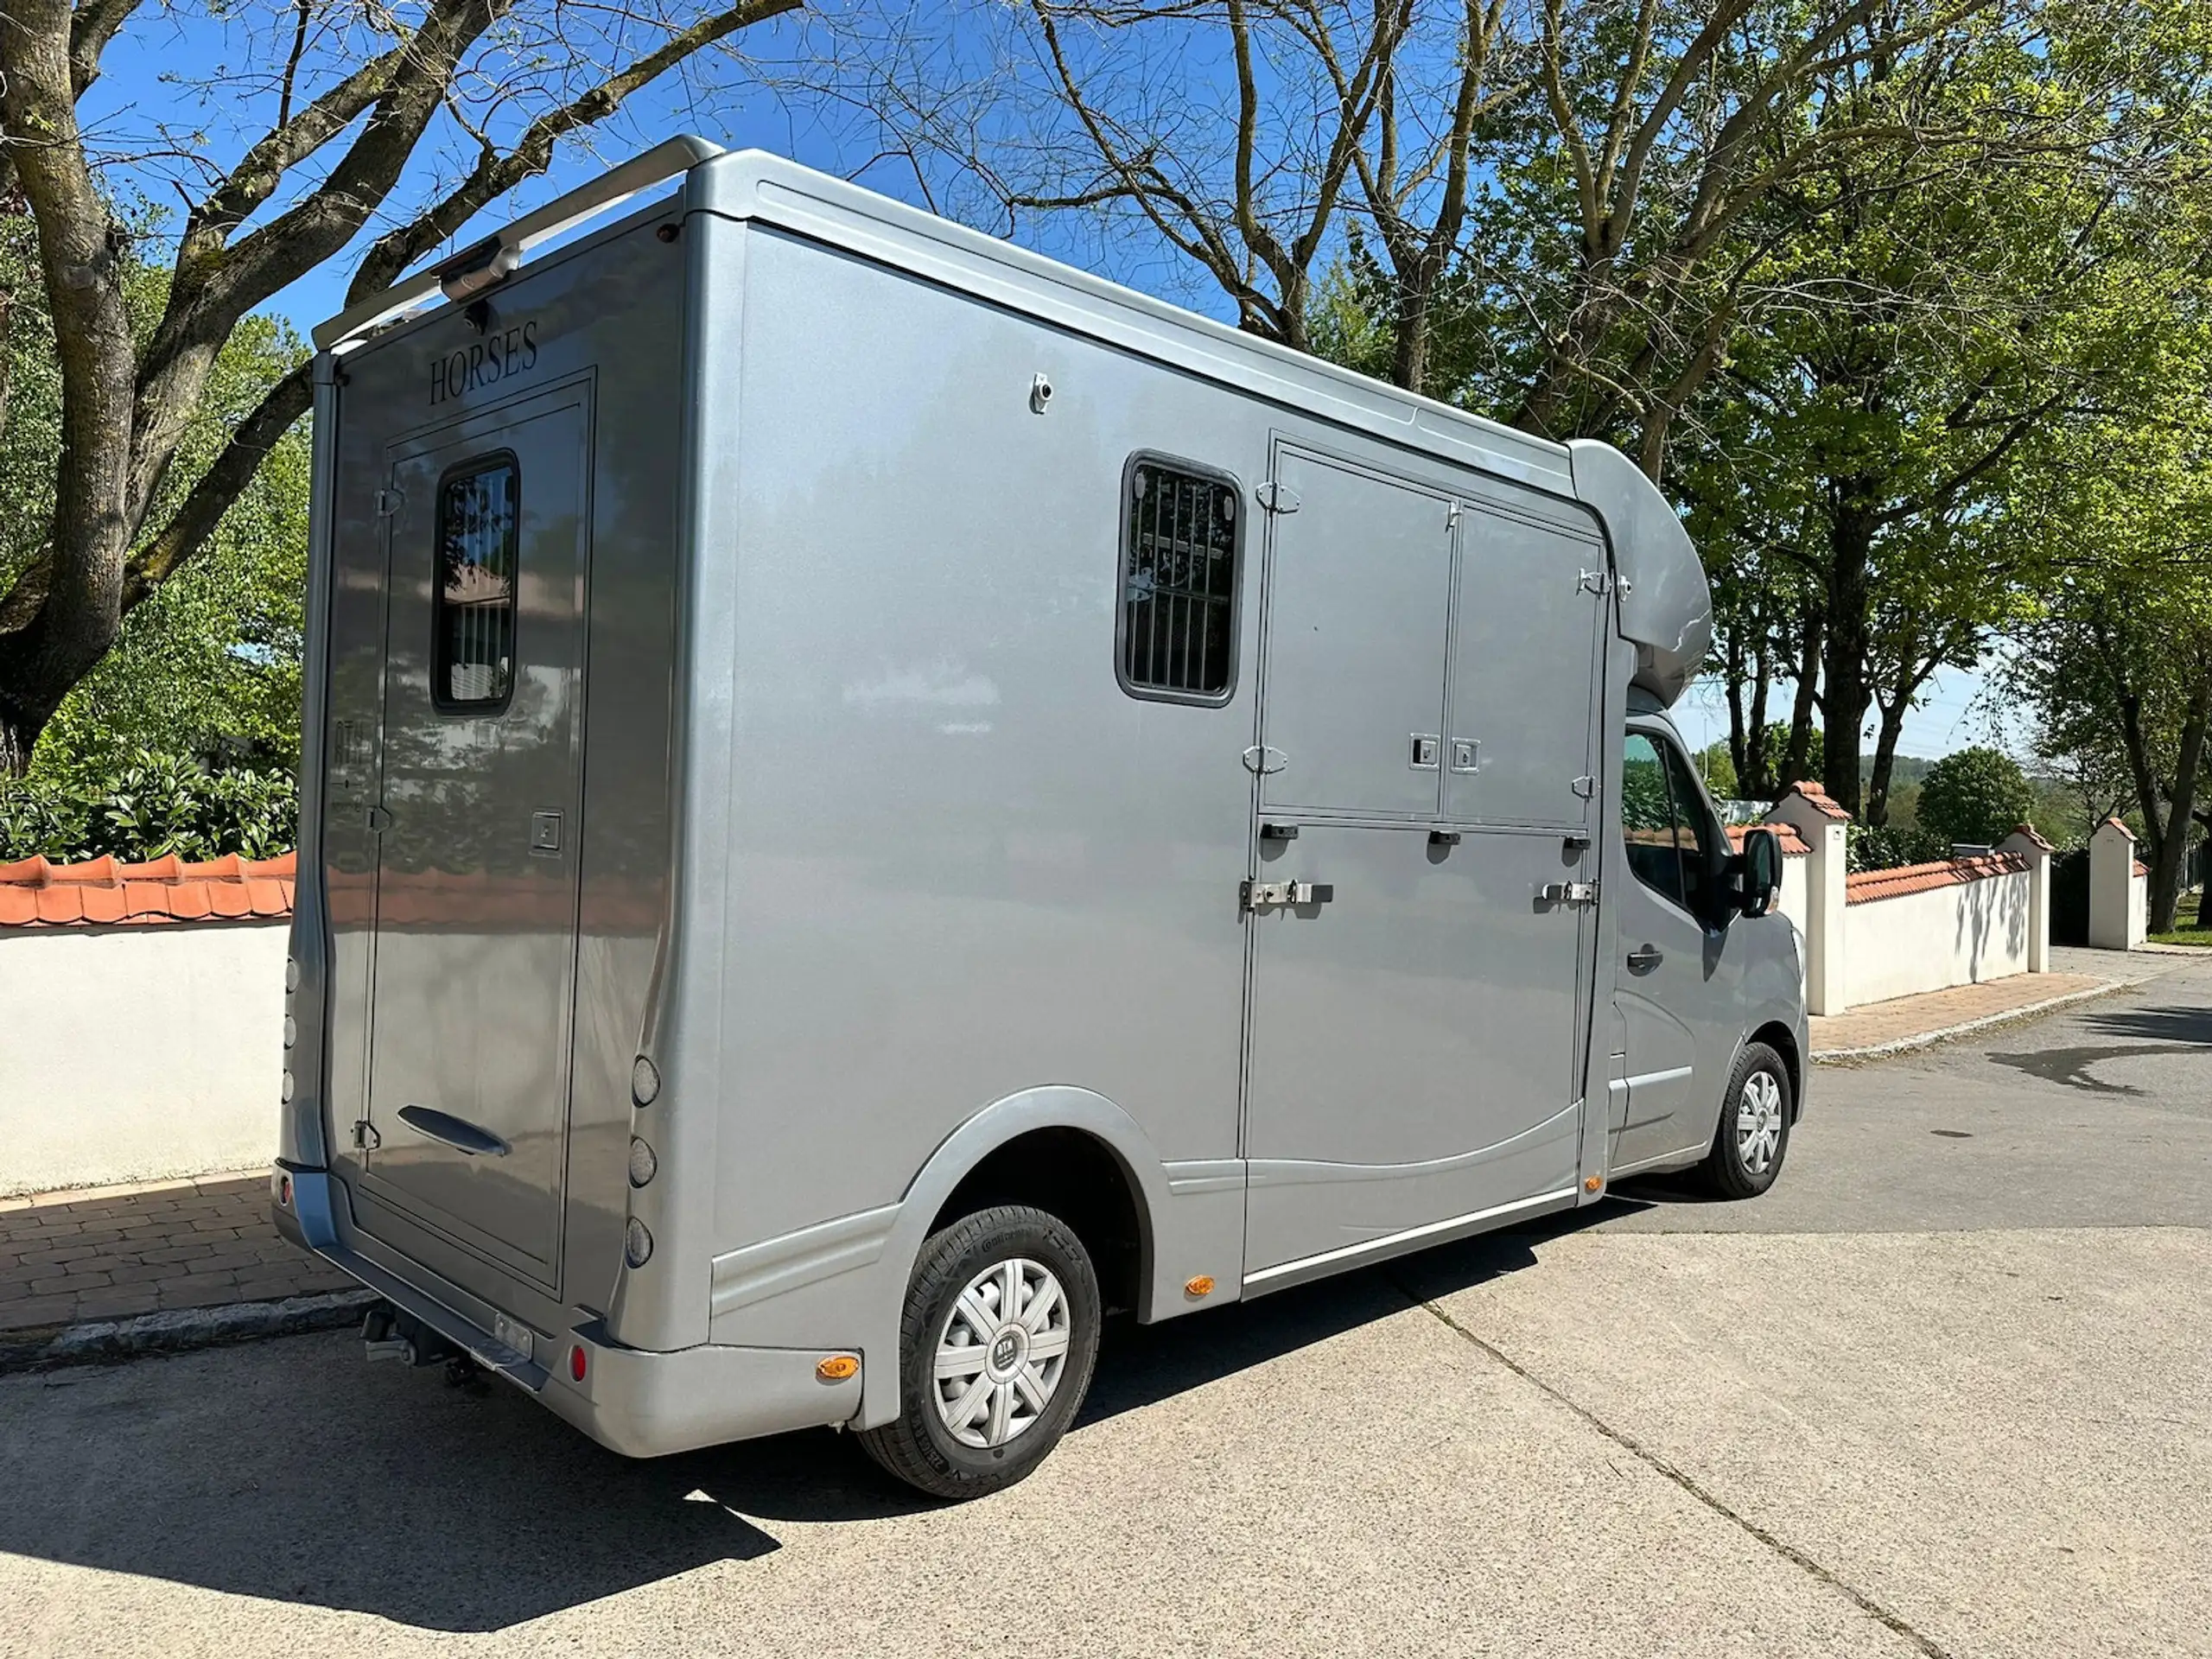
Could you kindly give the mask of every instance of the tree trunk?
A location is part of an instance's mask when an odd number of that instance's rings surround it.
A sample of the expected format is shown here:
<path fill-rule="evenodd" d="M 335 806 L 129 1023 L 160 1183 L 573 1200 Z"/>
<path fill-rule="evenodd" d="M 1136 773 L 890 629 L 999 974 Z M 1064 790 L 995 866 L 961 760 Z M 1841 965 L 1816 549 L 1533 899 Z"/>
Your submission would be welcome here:
<path fill-rule="evenodd" d="M 1886 825 L 1889 804 L 1888 798 L 1897 744 L 1900 738 L 1903 720 L 1910 704 L 1910 692 L 1882 708 L 1875 753 L 1865 801 L 1864 821 L 1872 826 Z"/>
<path fill-rule="evenodd" d="M 2188 704 L 2178 750 L 2171 808 L 2156 847 L 2149 880 L 2148 926 L 2152 932 L 2172 931 L 2179 906 L 2195 797 L 2209 718 L 2212 718 L 2212 682 L 2200 681 Z"/>
<path fill-rule="evenodd" d="M 2202 930 L 2212 930 L 2212 849 L 2209 849 L 2204 861 L 2206 866 L 2200 890 L 2196 926 Z M 2193 814 L 2196 821 L 2207 833 L 2207 841 L 2212 841 L 2212 812 L 2199 808 Z"/>
<path fill-rule="evenodd" d="M 1399 278 L 1399 292 L 1395 322 L 1392 378 L 1393 384 L 1419 395 L 1423 390 L 1429 340 L 1431 298 L 1424 272 L 1410 279 L 1402 273 Z"/>
<path fill-rule="evenodd" d="M 1775 781 L 1777 798 L 1807 776 L 1825 633 L 1824 616 L 1818 610 L 1808 608 L 1804 612 L 1791 721 L 1780 774 Z"/>
<path fill-rule="evenodd" d="M 1870 600 L 1868 577 L 1874 525 L 1872 480 L 1859 474 L 1840 480 L 1830 524 L 1830 554 L 1825 606 L 1826 637 L 1823 660 L 1823 785 L 1829 795 L 1856 817 L 1861 806 L 1860 763 L 1863 722 L 1872 700 L 1867 677 Z"/>
<path fill-rule="evenodd" d="M 124 231 L 112 221 L 85 158 L 74 110 L 75 88 L 67 54 L 72 11 L 67 0 L 11 0 L 7 28 L 0 32 L 0 129 L 11 142 L 17 179 L 36 223 L 42 279 L 52 308 L 62 385 L 61 437 L 50 535 L 50 572 L 46 598 L 29 623 L 0 639 L 0 768 L 19 776 L 41 730 L 69 690 L 108 650 L 121 619 L 124 567 L 131 531 L 128 511 L 136 365 L 135 344 L 118 276 Z"/>

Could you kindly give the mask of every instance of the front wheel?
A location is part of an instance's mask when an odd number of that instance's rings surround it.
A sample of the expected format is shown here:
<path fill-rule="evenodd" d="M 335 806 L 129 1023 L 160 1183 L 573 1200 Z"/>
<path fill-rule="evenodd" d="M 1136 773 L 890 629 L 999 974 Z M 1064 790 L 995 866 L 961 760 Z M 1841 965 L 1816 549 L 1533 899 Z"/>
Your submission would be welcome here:
<path fill-rule="evenodd" d="M 899 1416 L 857 1437 L 867 1452 L 891 1474 L 934 1497 L 964 1499 L 999 1490 L 1024 1478 L 1052 1450 L 1079 1409 L 1092 1375 L 1099 1340 L 1100 1297 L 1095 1271 L 1085 1248 L 1065 1224 L 1039 1209 L 1010 1205 L 988 1209 L 953 1223 L 925 1242 L 910 1283 L 901 1328 Z"/>
<path fill-rule="evenodd" d="M 1764 1043 L 1751 1043 L 1742 1052 L 1732 1073 L 1712 1146 L 1698 1173 L 1702 1185 L 1713 1197 L 1729 1199 L 1751 1198 L 1765 1192 L 1777 1178 L 1788 1147 L 1793 1096 L 1788 1069 L 1776 1051 Z"/>

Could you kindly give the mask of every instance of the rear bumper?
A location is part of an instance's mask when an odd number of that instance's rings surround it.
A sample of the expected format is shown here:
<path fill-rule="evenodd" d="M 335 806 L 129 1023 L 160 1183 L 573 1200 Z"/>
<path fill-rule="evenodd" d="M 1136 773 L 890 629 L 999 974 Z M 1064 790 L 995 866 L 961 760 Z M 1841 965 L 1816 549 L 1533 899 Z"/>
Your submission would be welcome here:
<path fill-rule="evenodd" d="M 666 1353 L 629 1348 L 613 1339 L 595 1318 L 550 1336 L 532 1332 L 506 1342 L 431 1293 L 365 1258 L 340 1238 L 334 1206 L 343 1199 L 327 1173 L 280 1166 L 272 1174 L 272 1212 L 279 1231 L 340 1268 L 611 1450 L 632 1457 L 659 1456 L 759 1436 L 850 1421 L 860 1411 L 863 1372 L 830 1382 L 817 1376 L 823 1351 L 706 1344 Z"/>

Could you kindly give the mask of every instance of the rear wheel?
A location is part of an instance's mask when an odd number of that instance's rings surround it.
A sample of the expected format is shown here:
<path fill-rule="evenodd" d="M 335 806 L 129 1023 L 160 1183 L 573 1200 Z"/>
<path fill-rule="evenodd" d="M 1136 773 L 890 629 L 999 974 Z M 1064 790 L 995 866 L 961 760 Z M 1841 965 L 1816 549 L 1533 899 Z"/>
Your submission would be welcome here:
<path fill-rule="evenodd" d="M 1759 1196 L 1770 1188 L 1778 1175 L 1789 1145 L 1792 1105 L 1790 1077 L 1778 1052 L 1764 1043 L 1751 1043 L 1740 1053 L 1725 1098 L 1713 1144 L 1698 1173 L 1701 1183 L 1713 1197 L 1735 1200 Z"/>
<path fill-rule="evenodd" d="M 1056 1217 L 1033 1207 L 1008 1205 L 985 1210 L 954 1223 L 926 1241 L 910 1283 L 901 1328 L 899 1417 L 858 1437 L 865 1451 L 890 1473 L 932 1496 L 963 1499 L 996 1491 L 1023 1478 L 1052 1450 L 1080 1408 L 1094 1369 L 1100 1327 L 1100 1295 L 1092 1262 L 1076 1235 Z"/>

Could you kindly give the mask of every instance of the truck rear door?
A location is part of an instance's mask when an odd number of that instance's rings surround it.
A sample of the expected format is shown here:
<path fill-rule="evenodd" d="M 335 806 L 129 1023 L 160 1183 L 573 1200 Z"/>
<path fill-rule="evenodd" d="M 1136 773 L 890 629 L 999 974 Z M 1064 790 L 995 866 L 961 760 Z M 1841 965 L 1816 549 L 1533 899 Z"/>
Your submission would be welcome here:
<path fill-rule="evenodd" d="M 362 1223 L 372 1235 L 410 1223 L 556 1296 L 566 1164 L 571 1020 L 575 969 L 590 445 L 589 385 L 581 383 L 500 407 L 392 446 L 381 508 L 388 525 L 386 628 L 372 950 Z"/>

